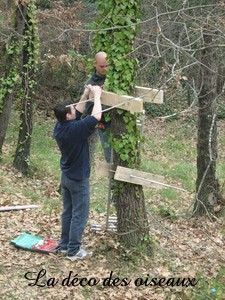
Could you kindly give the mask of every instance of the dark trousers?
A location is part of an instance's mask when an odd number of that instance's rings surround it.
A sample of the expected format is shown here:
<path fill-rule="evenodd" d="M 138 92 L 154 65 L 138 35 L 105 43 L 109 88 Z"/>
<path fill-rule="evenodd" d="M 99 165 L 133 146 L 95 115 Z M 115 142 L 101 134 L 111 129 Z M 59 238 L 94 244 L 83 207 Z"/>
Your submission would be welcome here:
<path fill-rule="evenodd" d="M 80 248 L 82 235 L 84 231 L 88 219 L 89 209 L 89 178 L 81 180 L 71 180 L 62 173 L 61 180 L 61 189 L 63 200 L 63 211 L 61 217 L 61 239 L 59 245 L 62 249 L 68 250 L 68 255 L 74 255 L 78 252 Z"/>

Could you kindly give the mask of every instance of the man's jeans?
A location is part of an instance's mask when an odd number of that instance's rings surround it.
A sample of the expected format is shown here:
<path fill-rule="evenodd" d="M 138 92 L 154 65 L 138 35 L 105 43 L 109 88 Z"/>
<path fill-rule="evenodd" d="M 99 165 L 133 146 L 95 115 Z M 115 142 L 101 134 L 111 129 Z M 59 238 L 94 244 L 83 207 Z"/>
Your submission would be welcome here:
<path fill-rule="evenodd" d="M 75 255 L 79 250 L 81 244 L 81 240 L 84 229 L 87 222 L 89 210 L 89 178 L 81 180 L 71 180 L 62 173 L 61 180 L 61 186 L 63 201 L 63 212 L 61 218 L 62 225 L 61 240 L 59 244 L 60 248 L 68 251 L 69 256 Z"/>

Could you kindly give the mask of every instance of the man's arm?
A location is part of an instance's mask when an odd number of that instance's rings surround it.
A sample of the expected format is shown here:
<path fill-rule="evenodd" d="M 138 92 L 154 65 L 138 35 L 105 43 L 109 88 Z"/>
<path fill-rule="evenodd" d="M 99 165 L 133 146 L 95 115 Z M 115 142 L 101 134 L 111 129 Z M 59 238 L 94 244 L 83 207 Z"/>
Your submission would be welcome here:
<path fill-rule="evenodd" d="M 80 112 L 81 113 L 85 112 L 84 111 L 86 102 L 84 102 L 82 101 L 88 100 L 90 91 L 89 88 L 90 87 L 86 87 L 83 94 L 82 95 L 77 105 L 76 106 L 76 110 Z"/>
<path fill-rule="evenodd" d="M 101 120 L 102 112 L 102 107 L 100 98 L 101 96 L 102 91 L 101 87 L 97 86 L 90 86 L 90 90 L 92 94 L 93 92 L 94 98 L 94 104 L 91 115 L 99 121 Z"/>

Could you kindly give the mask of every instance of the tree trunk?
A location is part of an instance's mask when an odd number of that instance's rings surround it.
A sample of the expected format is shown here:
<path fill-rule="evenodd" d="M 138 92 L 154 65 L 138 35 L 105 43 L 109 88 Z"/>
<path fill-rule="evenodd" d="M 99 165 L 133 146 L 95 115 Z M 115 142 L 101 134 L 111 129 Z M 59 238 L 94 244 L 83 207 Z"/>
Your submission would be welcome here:
<path fill-rule="evenodd" d="M 18 3 L 16 7 L 15 20 L 15 34 L 14 32 L 10 42 L 9 46 L 13 47 L 13 53 L 6 53 L 6 69 L 4 78 L 2 82 L 3 85 L 5 80 L 9 80 L 13 83 L 10 87 L 8 92 L 7 90 L 4 96 L 2 106 L 1 104 L 2 109 L 0 111 L 0 156 L 2 153 L 2 149 L 4 142 L 9 121 L 13 102 L 13 98 L 15 97 L 15 90 L 17 82 L 15 76 L 19 76 L 19 68 L 18 63 L 20 52 L 19 48 L 20 48 L 19 40 L 21 39 L 21 35 L 23 35 L 25 24 L 25 20 L 23 16 L 26 14 L 25 8 L 22 4 Z M 13 82 L 13 78 L 15 79 Z"/>
<path fill-rule="evenodd" d="M 29 170 L 29 160 L 30 154 L 31 138 L 33 127 L 33 103 L 32 99 L 25 97 L 22 102 L 22 110 L 20 118 L 21 122 L 18 141 L 15 155 L 13 163 L 14 167 L 19 170 L 19 171 L 25 175 L 27 175 Z M 29 91 L 26 96 L 30 95 Z M 25 85 L 25 79 L 24 81 L 23 85 L 24 83 Z"/>
<path fill-rule="evenodd" d="M 107 3 L 100 1 L 98 2 L 99 6 L 101 28 L 107 28 L 114 27 L 111 31 L 99 32 L 95 40 L 97 51 L 107 51 L 110 67 L 107 77 L 106 88 L 110 91 L 131 95 L 135 82 L 135 70 L 137 66 L 134 59 L 131 54 L 132 52 L 136 29 L 135 25 L 140 12 L 140 0 L 132 1 L 126 0 L 119 2 L 115 0 L 111 0 Z M 113 198 L 117 212 L 117 229 L 120 240 L 127 248 L 135 248 L 141 244 L 147 246 L 145 250 L 151 251 L 151 245 L 149 241 L 149 230 L 143 190 L 142 186 L 129 183 L 124 183 L 117 181 L 113 181 Z M 113 162 L 115 167 L 119 165 L 130 168 L 139 168 L 138 147 L 140 133 L 136 123 L 136 116 L 127 112 L 115 110 L 112 115 L 111 127 L 112 135 L 112 146 L 114 149 Z M 125 26 L 125 28 L 115 28 L 118 26 Z"/>
<path fill-rule="evenodd" d="M 13 94 L 11 93 L 12 94 L 7 94 L 7 96 L 5 96 L 4 102 L 2 110 L 0 114 L 0 158 L 2 155 L 2 149 L 5 139 L 7 128 L 8 128 L 9 120 L 11 112 L 12 105 L 13 99 Z"/>
<path fill-rule="evenodd" d="M 135 247 L 147 241 L 147 248 L 151 253 L 151 244 L 148 244 L 149 240 L 149 233 L 148 220 L 146 211 L 144 195 L 142 186 L 129 183 L 114 181 L 113 186 L 113 193 L 112 197 L 115 204 L 116 209 L 117 213 L 117 227 L 120 240 L 126 247 L 130 248 Z M 126 129 L 126 124 L 124 121 L 123 114 L 119 113 L 115 111 L 112 117 L 112 123 L 111 125 L 113 137 L 119 138 L 125 134 L 127 134 Z M 114 151 L 113 158 L 113 163 L 115 167 L 118 166 L 131 167 L 130 163 L 133 159 L 132 167 L 138 169 L 140 165 L 139 152 L 137 152 L 135 158 L 130 156 L 128 161 L 122 161 L 120 154 Z M 135 135 L 139 130 L 136 125 L 136 121 L 134 127 L 135 125 L 134 131 L 129 136 Z M 136 149 L 138 149 L 138 140 L 136 143 Z"/>
<path fill-rule="evenodd" d="M 20 117 L 21 123 L 20 127 L 18 140 L 17 147 L 13 163 L 14 167 L 27 176 L 29 169 L 29 160 L 30 154 L 31 138 L 33 127 L 33 108 L 34 86 L 34 77 L 36 69 L 36 62 L 35 57 L 37 50 L 35 48 L 37 36 L 34 19 L 36 17 L 33 15 L 36 8 L 34 5 L 34 1 L 30 1 L 27 7 L 27 13 L 24 17 L 26 20 L 24 31 L 24 38 L 26 42 L 23 47 L 22 54 L 23 67 L 22 76 L 22 89 L 23 93 L 22 104 L 22 108 Z"/>
<path fill-rule="evenodd" d="M 120 195 L 116 195 L 116 207 L 118 220 L 117 221 L 118 231 L 121 240 L 123 244 L 130 248 L 135 247 L 144 242 L 148 237 L 149 232 L 147 215 L 146 213 L 144 197 L 142 186 L 128 183 L 122 183 Z M 150 243 L 148 249 L 150 250 L 151 246 Z"/>
<path fill-rule="evenodd" d="M 205 49 L 202 50 L 201 61 L 201 77 L 202 87 L 198 98 L 199 102 L 198 119 L 197 155 L 197 169 L 196 192 L 196 199 L 194 207 L 194 215 L 206 215 L 210 216 L 214 214 L 214 208 L 220 203 L 221 199 L 219 184 L 218 180 L 216 177 L 217 142 L 217 98 L 217 76 L 216 59 L 213 52 L 213 47 L 209 47 L 212 43 L 212 35 L 206 33 L 206 30 L 203 35 Z"/>

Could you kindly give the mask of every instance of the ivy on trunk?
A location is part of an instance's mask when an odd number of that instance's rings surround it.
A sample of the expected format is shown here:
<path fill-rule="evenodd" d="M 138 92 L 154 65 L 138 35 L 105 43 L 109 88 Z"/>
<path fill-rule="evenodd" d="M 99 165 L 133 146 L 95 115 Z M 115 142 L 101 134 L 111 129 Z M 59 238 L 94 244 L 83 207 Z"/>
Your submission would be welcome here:
<path fill-rule="evenodd" d="M 37 70 L 39 47 L 37 28 L 36 16 L 37 8 L 36 10 L 35 0 L 31 0 L 28 4 L 23 5 L 27 5 L 26 14 L 24 17 L 26 21 L 23 36 L 24 34 L 24 40 L 22 52 L 22 80 L 21 97 L 22 101 L 21 116 L 20 115 L 21 123 L 19 133 L 18 142 L 13 164 L 16 168 L 24 174 L 27 174 L 29 170 L 29 162 L 30 152 L 31 138 L 33 127 L 33 112 L 34 94 L 35 84 L 36 86 L 35 75 Z"/>
<path fill-rule="evenodd" d="M 96 26 L 99 30 L 94 41 L 96 51 L 104 51 L 107 53 L 110 66 L 105 84 L 105 89 L 117 93 L 126 94 L 131 95 L 135 84 L 135 76 L 137 65 L 136 59 L 132 56 L 133 46 L 136 30 L 136 23 L 138 19 L 140 11 L 140 1 L 136 0 L 132 1 L 128 0 L 122 1 L 110 0 L 108 1 L 98 1 L 99 19 L 96 23 Z M 149 241 L 149 235 L 148 220 L 145 205 L 144 195 L 142 186 L 114 181 L 113 186 L 113 197 L 117 212 L 117 227 L 119 236 L 122 243 L 127 247 L 136 247 L 144 242 L 148 249 L 151 250 L 151 244 Z M 141 138 L 139 129 L 137 128 L 136 121 L 137 115 L 133 115 L 122 110 L 116 109 L 111 114 L 111 127 L 112 135 L 111 142 L 114 152 L 113 162 L 115 166 L 119 165 L 131 168 L 138 168 L 140 160 L 139 157 L 138 146 Z"/>
<path fill-rule="evenodd" d="M 20 3 L 18 3 L 15 10 L 15 23 L 14 27 L 15 29 L 9 42 L 5 47 L 5 72 L 4 76 L 0 79 L 0 155 L 2 152 L 2 148 L 4 143 L 12 107 L 13 99 L 16 95 L 16 88 L 18 85 L 20 79 L 20 75 L 19 68 L 21 61 L 20 61 L 22 45 L 21 36 L 23 33 L 25 25 L 25 20 L 23 16 L 26 15 L 26 8 Z"/>

